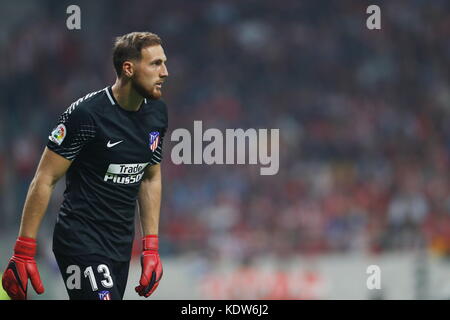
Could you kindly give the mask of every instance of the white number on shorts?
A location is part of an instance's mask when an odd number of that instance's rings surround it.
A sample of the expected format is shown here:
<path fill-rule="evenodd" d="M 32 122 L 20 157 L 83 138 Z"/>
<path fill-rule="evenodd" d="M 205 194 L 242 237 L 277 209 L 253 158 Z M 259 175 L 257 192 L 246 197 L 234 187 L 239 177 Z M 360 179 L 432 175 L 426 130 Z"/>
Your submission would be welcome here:
<path fill-rule="evenodd" d="M 99 273 L 103 273 L 103 277 L 106 279 L 101 281 L 102 285 L 106 288 L 111 288 L 113 285 L 113 281 L 110 274 L 108 267 L 104 264 L 102 264 L 98 266 L 97 270 Z"/>
<path fill-rule="evenodd" d="M 92 288 L 92 291 L 97 291 L 98 289 L 94 274 L 93 270 L 91 266 L 90 266 L 86 268 L 84 272 L 84 276 L 89 278 L 90 283 Z"/>
<path fill-rule="evenodd" d="M 80 289 L 80 270 L 79 266 L 75 265 L 71 265 L 67 268 L 66 273 L 70 275 L 67 279 L 66 283 L 66 287 L 70 290 L 75 289 Z M 104 288 L 109 288 L 113 287 L 113 280 L 110 273 L 108 266 L 104 264 L 100 264 L 97 268 L 97 272 L 103 275 L 104 280 L 100 281 Z M 84 277 L 89 279 L 92 289 L 92 291 L 97 291 L 98 288 L 94 273 L 92 266 L 88 266 L 84 271 Z"/>

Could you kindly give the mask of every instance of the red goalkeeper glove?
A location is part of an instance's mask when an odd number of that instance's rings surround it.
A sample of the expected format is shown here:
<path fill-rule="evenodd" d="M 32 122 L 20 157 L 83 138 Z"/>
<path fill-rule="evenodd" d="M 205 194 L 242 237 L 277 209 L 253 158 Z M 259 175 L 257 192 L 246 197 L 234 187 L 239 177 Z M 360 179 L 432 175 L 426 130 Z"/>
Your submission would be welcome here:
<path fill-rule="evenodd" d="M 27 296 L 27 291 L 28 279 L 30 279 L 34 289 L 38 294 L 42 294 L 45 291 L 42 283 L 34 257 L 36 252 L 36 240 L 31 238 L 19 237 L 16 242 L 14 249 L 14 254 L 10 260 L 6 270 L 5 271 L 2 278 L 2 286 L 12 300 L 26 300 Z"/>
<path fill-rule="evenodd" d="M 135 291 L 141 296 L 148 297 L 155 291 L 158 286 L 163 273 L 162 265 L 158 251 L 158 235 L 148 235 L 142 238 L 143 244 L 143 251 L 141 255 L 141 265 L 142 271 L 140 279 L 139 286 L 135 287 Z"/>

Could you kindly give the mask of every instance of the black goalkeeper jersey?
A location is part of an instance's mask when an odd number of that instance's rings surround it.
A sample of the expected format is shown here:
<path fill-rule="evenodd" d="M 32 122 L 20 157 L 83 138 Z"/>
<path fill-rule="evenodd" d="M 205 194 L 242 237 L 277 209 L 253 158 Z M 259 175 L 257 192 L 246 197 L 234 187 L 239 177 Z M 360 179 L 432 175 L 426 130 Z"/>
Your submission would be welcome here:
<path fill-rule="evenodd" d="M 61 116 L 56 126 L 50 134 L 47 148 L 73 162 L 66 174 L 66 187 L 63 201 L 56 222 L 53 238 L 53 250 L 57 253 L 67 255 L 96 254 L 105 255 L 116 261 L 126 261 L 130 259 L 134 233 L 134 220 L 139 186 L 146 167 L 161 162 L 163 137 L 167 129 L 168 122 L 166 105 L 161 100 L 145 99 L 139 110 L 135 112 L 127 111 L 119 106 L 112 93 L 110 86 L 102 90 L 91 93 L 73 103 Z"/>

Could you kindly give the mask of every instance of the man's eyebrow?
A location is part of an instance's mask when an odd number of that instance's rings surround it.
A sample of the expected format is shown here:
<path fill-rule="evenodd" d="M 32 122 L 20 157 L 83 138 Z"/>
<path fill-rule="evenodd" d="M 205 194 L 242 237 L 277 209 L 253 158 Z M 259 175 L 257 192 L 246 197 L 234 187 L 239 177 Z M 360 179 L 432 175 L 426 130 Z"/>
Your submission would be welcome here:
<path fill-rule="evenodd" d="M 167 62 L 167 58 L 163 59 L 164 58 L 157 58 L 153 60 L 152 59 L 151 63 L 160 62 L 160 61 L 165 62 Z"/>

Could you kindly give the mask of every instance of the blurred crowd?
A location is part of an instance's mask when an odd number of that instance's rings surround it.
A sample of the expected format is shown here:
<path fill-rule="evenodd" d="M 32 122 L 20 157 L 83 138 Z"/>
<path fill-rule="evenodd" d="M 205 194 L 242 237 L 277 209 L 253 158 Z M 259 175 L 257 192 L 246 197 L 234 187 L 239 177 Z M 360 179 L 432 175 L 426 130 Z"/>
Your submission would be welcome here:
<path fill-rule="evenodd" d="M 17 232 L 26 192 L 50 132 L 60 114 L 77 98 L 112 84 L 115 79 L 111 58 L 113 37 L 132 31 L 151 31 L 161 35 L 168 60 L 169 77 L 163 96 L 169 108 L 169 132 L 165 140 L 163 165 L 164 189 L 160 229 L 162 254 L 197 253 L 218 258 L 247 260 L 263 254 L 286 256 L 332 252 L 378 252 L 427 248 L 439 255 L 450 255 L 450 67 L 450 1 L 436 0 L 431 2 L 415 0 L 380 1 L 382 30 L 367 30 L 366 1 L 233 0 L 163 1 L 77 1 L 81 9 L 81 30 L 67 30 L 65 8 L 71 4 L 64 1 L 25 1 L 2 4 L 0 40 L 0 85 L 0 232 Z M 193 120 L 203 120 L 203 128 L 280 128 L 280 171 L 274 176 L 260 176 L 258 165 L 173 165 L 170 155 L 174 143 L 168 138 L 175 128 L 193 129 Z M 65 185 L 60 185 L 53 196 L 40 236 L 48 242 Z"/>

